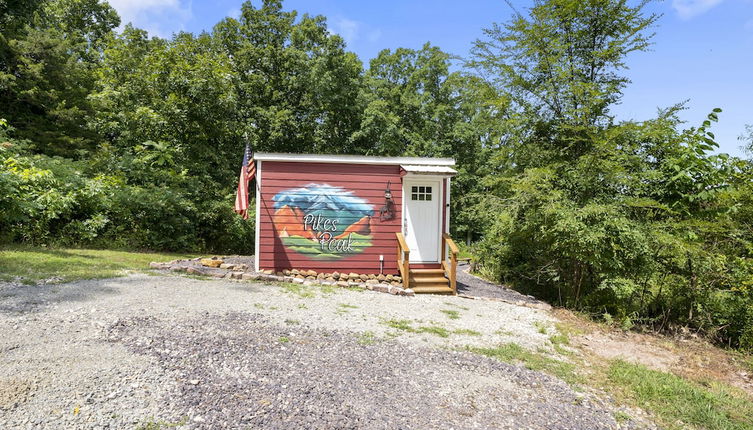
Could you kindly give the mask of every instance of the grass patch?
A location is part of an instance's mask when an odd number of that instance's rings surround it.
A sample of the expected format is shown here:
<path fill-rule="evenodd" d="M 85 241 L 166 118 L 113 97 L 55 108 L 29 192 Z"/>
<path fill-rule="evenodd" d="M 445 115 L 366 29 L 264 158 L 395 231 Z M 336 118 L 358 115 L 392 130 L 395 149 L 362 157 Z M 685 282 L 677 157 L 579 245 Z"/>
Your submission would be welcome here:
<path fill-rule="evenodd" d="M 468 329 L 457 329 L 452 332 L 454 334 L 462 335 L 475 336 L 480 336 L 483 334 L 479 332 L 474 330 Z"/>
<path fill-rule="evenodd" d="M 377 342 L 377 338 L 374 332 L 370 331 L 366 331 L 366 332 L 361 333 L 358 338 L 358 343 L 362 345 L 371 345 Z"/>
<path fill-rule="evenodd" d="M 387 320 L 382 321 L 383 324 L 391 328 L 403 331 L 414 332 L 412 325 L 410 320 L 398 320 L 393 319 Z"/>
<path fill-rule="evenodd" d="M 452 333 L 445 328 L 435 324 L 415 327 L 412 324 L 411 320 L 397 320 L 394 319 L 381 322 L 391 328 L 402 331 L 413 333 L 426 333 L 435 335 L 440 337 L 447 338 Z"/>
<path fill-rule="evenodd" d="M 193 258 L 193 255 L 100 250 L 59 248 L 61 249 L 50 249 L 30 247 L 5 247 L 0 250 L 0 280 L 7 281 L 19 279 L 24 283 L 31 285 L 43 280 L 54 278 L 59 282 L 68 282 L 77 280 L 88 279 L 110 278 L 125 275 L 127 271 L 145 271 L 149 269 L 148 264 L 153 261 L 165 262 L 177 259 Z"/>
<path fill-rule="evenodd" d="M 440 326 L 434 325 L 427 326 L 420 326 L 414 330 L 417 333 L 426 333 L 435 335 L 441 337 L 445 338 L 449 337 L 450 333 L 448 330 Z"/>
<path fill-rule="evenodd" d="M 286 319 L 284 322 L 289 325 L 300 325 L 300 320 L 294 319 Z"/>
<path fill-rule="evenodd" d="M 510 343 L 492 348 L 466 347 L 467 350 L 506 362 L 520 362 L 527 368 L 531 370 L 544 372 L 557 377 L 571 384 L 580 382 L 581 378 L 576 375 L 574 364 L 558 360 L 537 352 L 530 351 L 514 343 Z"/>
<path fill-rule="evenodd" d="M 717 382 L 710 382 L 705 386 L 672 374 L 649 369 L 644 366 L 630 363 L 620 360 L 614 360 L 607 370 L 607 380 L 619 393 L 639 406 L 653 412 L 663 426 L 672 429 L 680 429 L 694 426 L 711 430 L 720 429 L 753 429 L 753 402 L 741 391 Z"/>
<path fill-rule="evenodd" d="M 316 296 L 313 290 L 301 284 L 284 282 L 283 283 L 276 284 L 286 292 L 292 295 L 297 296 L 301 298 L 312 298 Z"/>
<path fill-rule="evenodd" d="M 338 304 L 338 307 L 344 309 L 356 309 L 360 308 L 358 306 L 345 303 L 342 303 Z"/>
<path fill-rule="evenodd" d="M 456 320 L 460 318 L 460 312 L 456 310 L 444 309 L 439 310 L 446 315 L 450 319 Z"/>
<path fill-rule="evenodd" d="M 283 336 L 281 337 L 279 337 L 278 340 L 281 343 L 288 343 L 290 342 L 290 338 Z"/>

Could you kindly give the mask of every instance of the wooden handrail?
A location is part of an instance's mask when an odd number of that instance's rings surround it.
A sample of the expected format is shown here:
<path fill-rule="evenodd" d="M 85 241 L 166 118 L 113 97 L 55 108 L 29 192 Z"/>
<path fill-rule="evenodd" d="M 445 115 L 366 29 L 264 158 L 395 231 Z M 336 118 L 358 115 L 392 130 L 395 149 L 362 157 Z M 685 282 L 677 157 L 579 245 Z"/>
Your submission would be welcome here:
<path fill-rule="evenodd" d="M 401 232 L 396 232 L 396 236 L 398 244 L 397 249 L 397 261 L 401 276 L 404 288 L 406 289 L 410 288 L 410 282 L 409 261 L 410 251 L 403 235 Z"/>
<path fill-rule="evenodd" d="M 447 232 L 442 235 L 442 263 L 443 267 L 447 273 L 447 276 L 450 281 L 450 286 L 455 294 L 457 294 L 457 287 L 456 278 L 457 264 L 459 249 Z M 445 248 L 449 248 L 450 252 L 450 258 L 449 265 L 446 260 Z"/>

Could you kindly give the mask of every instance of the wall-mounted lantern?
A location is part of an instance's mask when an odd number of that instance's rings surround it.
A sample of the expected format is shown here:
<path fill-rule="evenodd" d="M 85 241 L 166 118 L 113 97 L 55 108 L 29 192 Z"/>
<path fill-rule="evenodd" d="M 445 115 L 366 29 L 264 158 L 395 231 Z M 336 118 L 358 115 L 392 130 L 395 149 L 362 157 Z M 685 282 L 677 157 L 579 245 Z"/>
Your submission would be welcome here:
<path fill-rule="evenodd" d="M 385 204 L 380 210 L 380 221 L 385 221 L 392 220 L 395 216 L 394 201 L 393 203 L 391 190 L 390 187 L 392 182 L 388 181 L 384 194 L 385 200 Z"/>

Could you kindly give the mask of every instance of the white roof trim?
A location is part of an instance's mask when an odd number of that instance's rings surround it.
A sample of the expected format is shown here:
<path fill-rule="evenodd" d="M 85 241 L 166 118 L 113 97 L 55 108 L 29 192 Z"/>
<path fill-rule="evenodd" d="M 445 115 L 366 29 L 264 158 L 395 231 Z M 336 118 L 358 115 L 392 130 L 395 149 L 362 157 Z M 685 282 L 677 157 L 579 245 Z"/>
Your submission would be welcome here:
<path fill-rule="evenodd" d="M 441 175 L 445 175 L 450 176 L 457 174 L 457 171 L 447 166 L 433 165 L 401 165 L 402 169 L 411 174 Z"/>
<path fill-rule="evenodd" d="M 428 166 L 455 166 L 455 160 L 447 158 L 400 157 L 360 156 L 362 155 L 338 155 L 269 153 L 255 152 L 254 155 L 254 160 L 269 161 L 304 162 L 329 163 L 367 164 L 384 165 L 405 165 Z"/>

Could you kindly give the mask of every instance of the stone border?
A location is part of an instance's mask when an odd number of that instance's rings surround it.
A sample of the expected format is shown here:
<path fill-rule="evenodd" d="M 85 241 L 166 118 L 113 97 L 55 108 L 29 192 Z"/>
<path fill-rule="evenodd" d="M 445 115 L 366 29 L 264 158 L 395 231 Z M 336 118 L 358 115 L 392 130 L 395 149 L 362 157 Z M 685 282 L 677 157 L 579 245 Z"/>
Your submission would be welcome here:
<path fill-rule="evenodd" d="M 168 262 L 152 262 L 148 265 L 153 269 L 183 272 L 194 275 L 224 279 L 231 279 L 251 281 L 284 282 L 299 284 L 306 286 L 320 285 L 335 286 L 343 288 L 358 288 L 396 295 L 409 296 L 414 296 L 414 290 L 402 288 L 402 284 L 394 280 L 392 285 L 369 275 L 351 273 L 347 274 L 341 274 L 334 272 L 337 276 L 317 277 L 321 274 L 310 275 L 312 271 L 290 270 L 275 273 L 270 270 L 259 272 L 250 269 L 249 265 L 244 263 L 236 264 L 224 262 L 225 258 L 212 257 L 210 258 L 196 258 L 188 260 L 175 260 Z M 402 280 L 398 277 L 392 276 L 396 280 Z M 234 257 L 226 257 L 230 260 Z"/>

